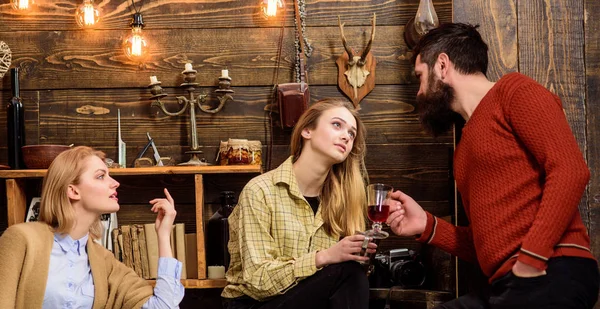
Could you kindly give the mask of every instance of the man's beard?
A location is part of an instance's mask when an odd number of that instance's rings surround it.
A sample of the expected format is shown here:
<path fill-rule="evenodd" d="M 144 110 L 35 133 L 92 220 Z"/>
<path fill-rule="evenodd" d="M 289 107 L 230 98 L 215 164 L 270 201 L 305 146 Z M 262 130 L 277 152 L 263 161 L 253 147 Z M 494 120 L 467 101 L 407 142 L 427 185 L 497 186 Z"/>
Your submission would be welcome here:
<path fill-rule="evenodd" d="M 452 102 L 454 101 L 454 89 L 434 76 L 433 72 L 430 73 L 427 92 L 417 96 L 417 105 L 419 113 L 419 118 L 424 129 L 435 137 L 442 135 L 450 130 L 458 117 L 458 114 L 451 109 Z"/>

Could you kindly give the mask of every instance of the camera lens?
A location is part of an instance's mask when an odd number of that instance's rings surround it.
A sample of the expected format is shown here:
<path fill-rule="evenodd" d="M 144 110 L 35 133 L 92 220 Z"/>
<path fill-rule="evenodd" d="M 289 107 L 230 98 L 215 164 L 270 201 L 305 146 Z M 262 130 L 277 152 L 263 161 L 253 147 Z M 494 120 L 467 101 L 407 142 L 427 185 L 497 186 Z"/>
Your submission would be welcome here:
<path fill-rule="evenodd" d="M 391 263 L 390 267 L 390 271 L 392 276 L 392 280 L 403 287 L 408 288 L 413 288 L 422 286 L 425 280 L 426 274 L 425 268 L 420 262 L 409 260 L 400 260 Z"/>

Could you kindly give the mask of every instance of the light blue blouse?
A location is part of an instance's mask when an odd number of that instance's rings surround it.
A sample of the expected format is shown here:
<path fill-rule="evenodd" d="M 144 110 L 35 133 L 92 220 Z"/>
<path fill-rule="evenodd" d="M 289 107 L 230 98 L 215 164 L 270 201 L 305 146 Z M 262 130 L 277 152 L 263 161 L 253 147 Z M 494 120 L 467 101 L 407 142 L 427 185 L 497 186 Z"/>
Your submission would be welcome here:
<path fill-rule="evenodd" d="M 52 309 L 56 308 L 73 309 L 77 308 L 86 309 L 92 308 L 94 297 L 94 285 L 86 248 L 88 238 L 88 234 L 78 240 L 74 240 L 68 235 L 54 234 L 54 242 L 51 253 L 48 278 L 42 309 Z M 184 288 L 179 279 L 182 271 L 182 263 L 173 258 L 166 258 L 160 257 L 158 263 L 158 272 L 154 294 L 141 308 L 146 309 L 178 308 L 184 294 Z"/>

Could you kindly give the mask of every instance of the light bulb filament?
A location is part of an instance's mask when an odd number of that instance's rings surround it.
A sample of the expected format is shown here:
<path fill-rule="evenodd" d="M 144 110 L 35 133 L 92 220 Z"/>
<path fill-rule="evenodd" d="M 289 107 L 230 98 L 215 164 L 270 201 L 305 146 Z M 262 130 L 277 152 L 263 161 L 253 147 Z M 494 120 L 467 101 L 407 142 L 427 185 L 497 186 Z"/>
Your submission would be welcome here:
<path fill-rule="evenodd" d="M 18 9 L 25 10 L 29 8 L 29 0 L 19 0 L 18 5 Z"/>
<path fill-rule="evenodd" d="M 95 23 L 95 11 L 93 5 L 89 3 L 86 3 L 84 7 L 84 24 L 87 26 L 94 25 Z"/>

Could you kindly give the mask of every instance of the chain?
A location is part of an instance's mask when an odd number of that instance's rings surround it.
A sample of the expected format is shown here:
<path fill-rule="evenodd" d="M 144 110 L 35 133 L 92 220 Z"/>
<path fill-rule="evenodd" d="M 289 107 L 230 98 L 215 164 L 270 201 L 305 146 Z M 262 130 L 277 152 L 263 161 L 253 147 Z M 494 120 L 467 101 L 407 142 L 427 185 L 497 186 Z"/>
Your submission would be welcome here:
<path fill-rule="evenodd" d="M 298 0 L 301 24 L 301 28 L 305 49 L 304 53 L 306 57 L 311 57 L 313 51 L 313 47 L 309 42 L 306 35 L 306 24 L 305 20 L 306 16 L 306 7 L 305 0 Z M 300 57 L 299 59 L 300 48 L 298 32 L 298 26 L 295 18 L 294 23 L 296 31 L 295 39 L 294 43 L 296 52 L 295 55 L 295 76 L 296 82 L 300 83 Z"/>

